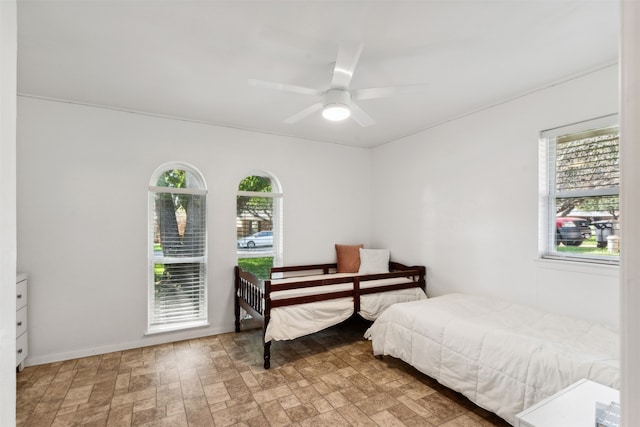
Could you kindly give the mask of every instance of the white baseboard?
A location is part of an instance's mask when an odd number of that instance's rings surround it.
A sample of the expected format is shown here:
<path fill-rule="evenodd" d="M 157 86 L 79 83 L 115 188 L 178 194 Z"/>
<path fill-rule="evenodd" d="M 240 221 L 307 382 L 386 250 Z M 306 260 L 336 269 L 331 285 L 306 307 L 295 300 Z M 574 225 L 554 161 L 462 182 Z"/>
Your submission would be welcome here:
<path fill-rule="evenodd" d="M 76 349 L 57 353 L 38 355 L 29 355 L 25 361 L 25 366 L 32 366 L 69 360 L 103 354 L 168 343 L 184 340 L 199 338 L 231 332 L 235 330 L 235 325 L 226 325 L 221 327 L 211 328 L 196 328 L 188 330 L 170 332 L 143 336 L 140 340 L 119 343 L 97 347 Z"/>

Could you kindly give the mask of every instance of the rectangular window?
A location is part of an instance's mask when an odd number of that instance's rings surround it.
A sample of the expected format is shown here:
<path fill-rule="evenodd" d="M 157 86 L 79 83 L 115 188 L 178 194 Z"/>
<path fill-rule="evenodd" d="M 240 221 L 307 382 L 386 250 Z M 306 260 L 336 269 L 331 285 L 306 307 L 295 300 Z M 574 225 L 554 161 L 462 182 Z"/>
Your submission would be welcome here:
<path fill-rule="evenodd" d="M 541 191 L 540 216 L 540 247 L 542 257 L 602 263 L 619 263 L 619 177 L 619 134 L 617 114 L 542 132 L 540 149 L 540 187 Z"/>
<path fill-rule="evenodd" d="M 273 230 L 276 223 L 274 215 L 275 209 L 274 203 L 276 200 L 273 193 L 261 193 L 239 192 L 237 199 L 237 249 L 238 265 L 244 269 L 253 273 L 261 279 L 268 279 L 271 268 L 274 264 L 277 243 L 278 229 Z"/>
<path fill-rule="evenodd" d="M 151 187 L 150 191 L 153 216 L 153 252 L 151 259 L 153 274 L 153 285 L 150 289 L 149 305 L 149 332 L 158 332 L 207 325 L 206 284 L 206 190 L 159 187 Z"/>

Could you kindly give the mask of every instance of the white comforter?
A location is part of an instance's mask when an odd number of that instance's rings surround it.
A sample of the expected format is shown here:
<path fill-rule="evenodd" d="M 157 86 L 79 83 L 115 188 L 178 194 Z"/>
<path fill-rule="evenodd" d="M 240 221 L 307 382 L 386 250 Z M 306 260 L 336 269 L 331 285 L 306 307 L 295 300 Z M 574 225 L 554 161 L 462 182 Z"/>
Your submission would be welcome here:
<path fill-rule="evenodd" d="M 354 314 L 353 296 L 324 301 L 272 308 L 270 313 L 271 317 L 265 332 L 265 343 L 274 340 L 288 340 L 314 333 L 344 321 Z M 373 321 L 389 306 L 396 303 L 425 299 L 426 295 L 421 288 L 412 288 L 361 295 L 359 315 L 368 320 Z M 274 280 L 272 284 L 271 300 L 273 300 L 349 290 L 353 289 L 353 282 L 338 284 L 278 291 L 279 284 L 308 280 L 327 278 L 327 275 L 320 275 Z M 359 282 L 362 289 L 367 289 L 394 284 L 398 285 L 413 282 L 410 278 L 398 277 Z M 354 277 L 352 273 L 331 274 L 331 278 Z"/>
<path fill-rule="evenodd" d="M 493 298 L 458 294 L 451 294 L 426 300 L 397 304 L 386 310 L 364 334 L 372 341 L 374 355 L 390 355 L 401 359 L 450 388 L 460 392 L 478 405 L 497 414 L 514 425 L 517 413 L 582 378 L 587 378 L 619 390 L 619 339 L 617 333 L 603 326 L 541 311 Z"/>

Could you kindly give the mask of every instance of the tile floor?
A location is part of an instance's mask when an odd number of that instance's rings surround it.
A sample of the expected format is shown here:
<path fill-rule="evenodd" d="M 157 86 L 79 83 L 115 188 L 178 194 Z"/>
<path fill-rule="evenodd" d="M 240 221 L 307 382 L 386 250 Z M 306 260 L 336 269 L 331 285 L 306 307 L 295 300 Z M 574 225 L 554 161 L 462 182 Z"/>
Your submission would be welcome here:
<path fill-rule="evenodd" d="M 260 330 L 252 330 L 118 352 L 26 368 L 17 375 L 17 426 L 376 426 L 509 426 L 504 420 L 477 407 L 460 395 L 447 389 L 400 361 L 389 357 L 380 360 L 372 355 L 371 344 L 361 337 L 367 325 L 361 321 L 349 322 L 297 340 L 272 344 L 271 370 L 263 370 Z"/>

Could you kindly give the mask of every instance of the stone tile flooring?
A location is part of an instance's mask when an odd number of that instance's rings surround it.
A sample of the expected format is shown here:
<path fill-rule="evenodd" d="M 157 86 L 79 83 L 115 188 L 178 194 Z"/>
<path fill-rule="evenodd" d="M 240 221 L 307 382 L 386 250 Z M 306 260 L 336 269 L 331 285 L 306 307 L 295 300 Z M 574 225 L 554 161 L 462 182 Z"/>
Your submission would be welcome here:
<path fill-rule="evenodd" d="M 509 424 L 398 360 L 388 357 L 381 360 L 372 356 L 371 343 L 361 338 L 367 325 L 361 321 L 353 320 L 324 331 L 288 342 L 273 342 L 270 371 L 262 368 L 261 330 L 253 330 L 142 348 L 25 368 L 17 377 L 17 426 L 376 426 L 445 426 L 450 427 L 505 426 Z"/>

